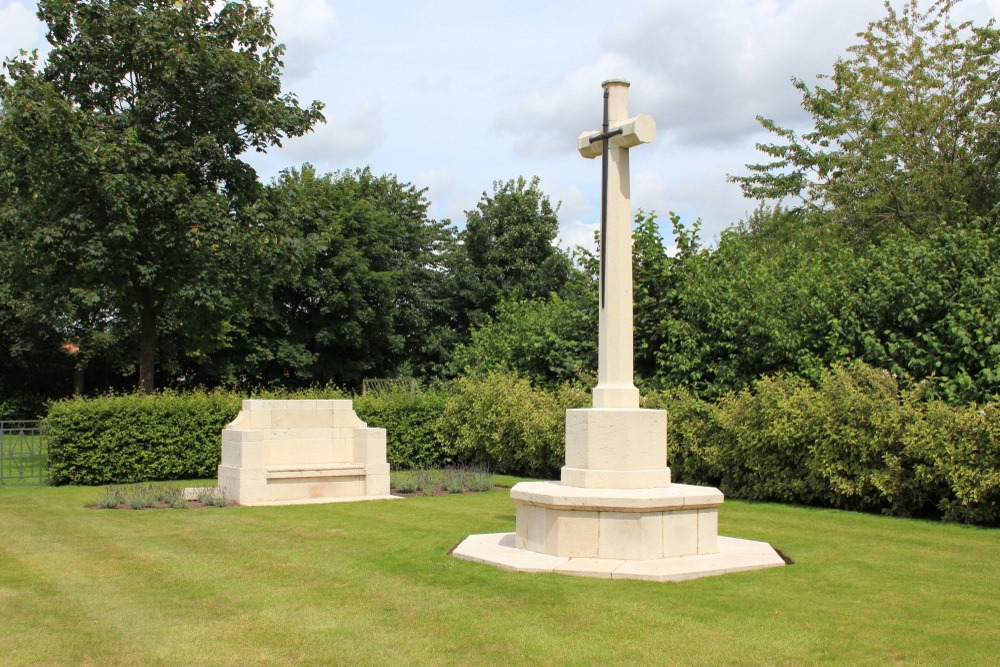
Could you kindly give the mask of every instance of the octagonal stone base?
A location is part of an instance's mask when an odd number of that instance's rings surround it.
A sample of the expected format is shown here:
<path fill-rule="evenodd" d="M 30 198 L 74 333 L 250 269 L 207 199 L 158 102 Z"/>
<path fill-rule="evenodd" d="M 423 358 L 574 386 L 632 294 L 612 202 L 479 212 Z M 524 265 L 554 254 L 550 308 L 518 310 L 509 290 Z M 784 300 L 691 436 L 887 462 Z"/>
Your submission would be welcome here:
<path fill-rule="evenodd" d="M 517 509 L 515 533 L 471 535 L 452 552 L 456 557 L 525 572 L 553 572 L 584 576 L 674 581 L 784 565 L 784 560 L 766 543 L 718 536 L 718 507 L 724 502 L 723 494 L 716 488 L 677 484 L 656 488 L 634 489 L 581 488 L 554 482 L 521 482 L 510 490 Z"/>
<path fill-rule="evenodd" d="M 768 543 L 718 536 L 718 552 L 713 554 L 695 555 L 649 560 L 631 560 L 596 558 L 573 558 L 543 554 L 516 547 L 514 533 L 470 535 L 453 550 L 453 555 L 458 558 L 496 566 L 509 571 L 536 573 L 554 573 L 578 576 L 619 579 L 635 579 L 659 582 L 678 581 L 783 566 L 785 562 Z"/>
<path fill-rule="evenodd" d="M 719 489 L 678 484 L 648 489 L 592 489 L 564 485 L 557 482 L 522 482 L 511 489 L 511 496 L 517 507 L 516 532 L 516 547 L 555 556 L 641 560 L 717 552 L 717 509 L 725 499 Z"/>

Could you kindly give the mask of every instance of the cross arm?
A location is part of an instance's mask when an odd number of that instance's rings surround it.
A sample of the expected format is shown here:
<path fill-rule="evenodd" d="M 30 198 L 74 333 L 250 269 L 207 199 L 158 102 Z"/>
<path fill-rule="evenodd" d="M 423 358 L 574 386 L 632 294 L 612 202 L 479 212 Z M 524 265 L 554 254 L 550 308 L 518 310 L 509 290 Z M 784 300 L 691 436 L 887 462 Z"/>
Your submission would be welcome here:
<path fill-rule="evenodd" d="M 647 143 L 653 140 L 656 134 L 655 122 L 649 114 L 640 114 L 619 124 L 610 126 L 609 133 L 621 130 L 621 132 L 608 138 L 609 145 L 619 148 L 630 148 L 643 143 Z M 586 158 L 594 158 L 602 154 L 602 134 L 600 130 L 583 132 L 578 139 L 578 149 L 581 155 Z"/>

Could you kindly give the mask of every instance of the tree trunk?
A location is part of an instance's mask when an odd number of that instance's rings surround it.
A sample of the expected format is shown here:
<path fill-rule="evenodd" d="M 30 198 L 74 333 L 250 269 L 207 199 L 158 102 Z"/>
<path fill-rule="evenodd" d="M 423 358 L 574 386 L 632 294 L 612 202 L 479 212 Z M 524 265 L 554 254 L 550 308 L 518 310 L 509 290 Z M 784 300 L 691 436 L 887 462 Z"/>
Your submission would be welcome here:
<path fill-rule="evenodd" d="M 152 393 L 155 388 L 154 376 L 158 336 L 155 308 L 148 304 L 143 304 L 141 312 L 140 347 L 139 370 L 140 390 L 144 393 Z"/>
<path fill-rule="evenodd" d="M 84 368 L 74 366 L 73 373 L 73 396 L 81 396 L 84 389 Z"/>

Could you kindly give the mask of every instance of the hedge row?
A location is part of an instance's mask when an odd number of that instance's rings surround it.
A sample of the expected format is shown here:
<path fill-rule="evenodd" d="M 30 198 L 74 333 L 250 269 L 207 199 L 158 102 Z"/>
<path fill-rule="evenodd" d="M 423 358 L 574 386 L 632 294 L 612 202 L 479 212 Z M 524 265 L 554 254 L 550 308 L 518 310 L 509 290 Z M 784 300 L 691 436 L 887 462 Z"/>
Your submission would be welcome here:
<path fill-rule="evenodd" d="M 232 394 L 195 392 L 186 394 L 129 395 L 67 400 L 52 403 L 47 414 L 50 464 L 49 476 L 52 484 L 100 484 L 211 477 L 216 476 L 221 447 L 220 430 L 239 413 L 240 399 Z"/>
<path fill-rule="evenodd" d="M 895 378 L 886 372 L 858 363 L 825 370 L 816 387 L 795 377 L 771 377 L 760 380 L 753 389 L 728 395 L 714 405 L 677 392 L 650 396 L 649 405 L 671 410 L 669 461 L 677 482 L 719 486 L 729 497 L 807 504 L 863 511 L 878 511 L 897 516 L 939 516 L 947 520 L 986 524 L 1000 524 L 1000 412 L 995 405 L 955 407 L 939 401 L 920 401 L 914 393 L 901 393 Z"/>
<path fill-rule="evenodd" d="M 825 371 L 815 386 L 799 378 L 762 378 L 754 387 L 709 404 L 681 391 L 648 393 L 645 406 L 670 411 L 669 460 L 675 481 L 719 486 L 729 497 L 809 504 L 909 516 L 941 516 L 948 520 L 988 524 L 1000 523 L 1000 413 L 995 406 L 959 408 L 901 392 L 893 376 L 858 363 Z M 372 426 L 387 428 L 388 461 L 395 469 L 464 464 L 484 465 L 495 472 L 557 478 L 564 456 L 564 410 L 590 404 L 584 388 L 568 385 L 546 392 L 513 375 L 494 371 L 482 377 L 465 379 L 411 396 L 406 393 L 355 397 L 355 411 Z M 224 393 L 74 399 L 54 404 L 49 412 L 53 483 L 95 484 L 214 476 L 220 449 L 219 431 L 239 410 L 240 397 Z M 281 394 L 281 398 L 342 397 L 339 391 L 317 390 L 305 393 Z"/>

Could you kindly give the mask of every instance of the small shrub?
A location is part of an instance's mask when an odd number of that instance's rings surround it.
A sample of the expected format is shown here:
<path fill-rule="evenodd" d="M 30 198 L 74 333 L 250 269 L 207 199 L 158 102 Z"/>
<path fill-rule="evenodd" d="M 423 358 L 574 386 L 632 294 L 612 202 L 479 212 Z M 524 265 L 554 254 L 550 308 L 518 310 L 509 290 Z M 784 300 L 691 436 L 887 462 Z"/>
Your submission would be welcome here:
<path fill-rule="evenodd" d="M 718 423 L 726 434 L 719 444 L 722 470 L 721 488 L 725 493 L 748 499 L 806 503 L 816 503 L 823 495 L 824 486 L 809 466 L 811 450 L 824 435 L 816 419 L 816 394 L 806 381 L 791 376 L 760 379 L 752 391 L 746 390 L 723 397 L 717 405 Z"/>
<path fill-rule="evenodd" d="M 450 494 L 460 493 L 464 492 L 466 484 L 465 481 L 465 476 L 462 470 L 452 469 L 445 469 L 442 474 L 440 483 L 442 490 Z"/>
<path fill-rule="evenodd" d="M 157 496 L 156 489 L 150 485 L 137 485 L 129 488 L 126 492 L 126 504 L 129 509 L 136 510 L 153 508 L 157 501 Z"/>
<path fill-rule="evenodd" d="M 432 495 L 438 489 L 441 475 L 439 471 L 423 468 L 414 470 L 398 471 L 396 479 L 397 479 L 396 488 L 403 493 L 421 493 L 424 495 Z"/>
<path fill-rule="evenodd" d="M 824 485 L 827 504 L 843 509 L 874 510 L 888 506 L 884 492 L 888 474 L 887 457 L 903 455 L 905 427 L 919 418 L 912 405 L 903 399 L 895 378 L 887 372 L 859 362 L 846 366 L 835 366 L 824 373 L 810 406 L 811 418 L 818 428 L 815 442 L 811 448 L 811 471 Z"/>
<path fill-rule="evenodd" d="M 178 486 L 167 484 L 157 485 L 157 492 L 156 490 L 157 501 L 172 506 L 178 500 L 182 500 L 182 489 Z"/>
<path fill-rule="evenodd" d="M 120 487 L 110 486 L 102 488 L 98 501 L 98 506 L 102 509 L 116 509 L 127 502 L 123 491 Z"/>
<path fill-rule="evenodd" d="M 724 452 L 732 448 L 728 442 L 731 436 L 719 421 L 720 410 L 716 404 L 700 399 L 680 388 L 666 391 L 650 392 L 646 395 L 644 407 L 651 409 L 662 409 L 668 412 L 667 458 L 673 481 L 688 484 L 719 487 L 726 470 L 723 460 Z"/>
<path fill-rule="evenodd" d="M 481 492 L 491 490 L 493 486 L 493 474 L 481 469 L 472 467 L 451 467 L 441 470 L 432 470 L 428 469 L 397 471 L 393 473 L 393 487 L 401 493 L 408 494 L 420 493 L 426 496 L 431 496 L 440 491 L 452 494 L 468 491 Z"/>
<path fill-rule="evenodd" d="M 470 491 L 475 492 L 484 492 L 492 490 L 493 486 L 493 475 L 486 471 L 477 469 L 473 469 L 468 472 L 466 484 Z"/>
<path fill-rule="evenodd" d="M 408 494 L 418 492 L 420 489 L 419 481 L 412 471 L 404 471 L 403 474 L 398 475 L 395 487 L 402 493 Z"/>
<path fill-rule="evenodd" d="M 414 475 L 417 482 L 417 489 L 423 496 L 430 496 L 434 494 L 438 487 L 440 476 L 438 472 L 427 469 L 416 470 Z"/>
<path fill-rule="evenodd" d="M 223 490 L 219 487 L 208 487 L 198 490 L 197 499 L 203 506 L 212 507 L 224 507 L 228 505 L 228 500 L 225 495 Z"/>
<path fill-rule="evenodd" d="M 447 440 L 454 443 L 458 458 L 464 463 L 485 467 L 499 472 L 537 476 L 552 476 L 558 473 L 564 458 L 564 420 L 565 408 L 559 399 L 570 400 L 561 395 L 533 388 L 528 381 L 508 373 L 494 371 L 480 378 L 459 380 L 457 394 L 447 404 L 442 421 L 442 433 Z"/>
<path fill-rule="evenodd" d="M 938 445 L 934 453 L 935 468 L 948 489 L 939 502 L 939 508 L 946 520 L 995 525 L 1000 524 L 1000 411 L 995 404 L 981 409 L 976 406 L 958 410 L 939 401 L 930 405 L 927 412 L 927 421 Z"/>

